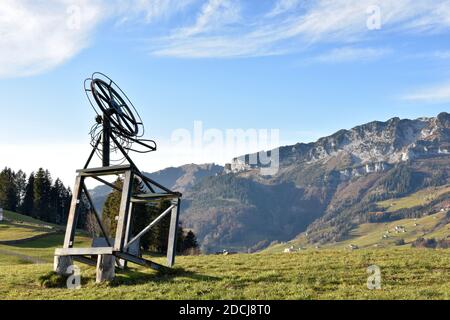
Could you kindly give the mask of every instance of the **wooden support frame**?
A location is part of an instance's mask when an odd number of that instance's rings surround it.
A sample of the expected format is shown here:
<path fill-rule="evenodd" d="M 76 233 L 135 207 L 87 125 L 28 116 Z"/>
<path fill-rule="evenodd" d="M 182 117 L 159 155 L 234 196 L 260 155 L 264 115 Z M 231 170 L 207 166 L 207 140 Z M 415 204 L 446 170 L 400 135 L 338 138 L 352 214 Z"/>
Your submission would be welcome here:
<path fill-rule="evenodd" d="M 131 262 L 157 270 L 161 270 L 167 267 L 128 253 L 129 246 L 134 242 L 139 240 L 141 236 L 147 232 L 165 216 L 170 214 L 170 226 L 168 239 L 167 266 L 172 267 L 175 261 L 177 234 L 181 197 L 180 193 L 170 191 L 166 193 L 159 193 L 133 194 L 133 182 L 134 178 L 138 178 L 150 184 L 152 180 L 144 179 L 142 174 L 136 174 L 137 169 L 129 165 L 124 166 L 117 166 L 78 170 L 67 225 L 63 248 L 55 250 L 55 257 L 67 258 L 93 266 L 97 264 L 98 259 L 94 259 L 94 257 L 105 256 L 114 256 L 122 261 L 124 266 Z M 116 175 L 121 174 L 124 176 L 122 188 L 115 187 L 114 189 L 122 192 L 120 207 L 118 215 L 116 234 L 114 245 L 111 244 L 85 183 L 85 178 L 91 178 L 104 183 L 112 188 L 114 186 L 98 176 Z M 81 198 L 83 194 L 85 195 L 102 233 L 107 242 L 108 247 L 93 248 L 73 248 L 79 208 Z M 141 203 L 156 202 L 167 199 L 172 201 L 172 205 L 153 221 L 136 236 L 130 240 L 131 236 L 131 228 L 133 207 L 133 203 Z M 159 184 L 154 185 L 159 189 Z"/>
<path fill-rule="evenodd" d="M 122 195 L 119 212 L 117 223 L 115 243 L 114 244 L 114 251 L 122 251 L 124 246 L 125 238 L 124 240 L 125 235 L 127 218 L 129 212 L 131 193 L 133 186 L 133 174 L 131 170 L 125 172 L 122 190 Z"/>
<path fill-rule="evenodd" d="M 127 243 L 124 249 L 128 249 L 129 246 L 138 240 L 146 233 L 156 224 L 170 212 L 176 207 L 173 204 L 155 219 L 147 226 L 137 235 L 131 240 Z"/>
<path fill-rule="evenodd" d="M 73 194 L 67 224 L 64 242 L 63 247 L 66 248 L 72 248 L 74 239 L 76 229 L 78 209 L 80 201 L 82 188 L 80 184 L 84 183 L 84 178 L 79 175 L 76 178 L 75 185 L 73 190 Z"/>
<path fill-rule="evenodd" d="M 170 268 L 174 265 L 176 252 L 177 238 L 179 218 L 180 204 L 180 199 L 176 199 L 176 205 L 172 208 L 169 233 L 168 239 L 167 260 L 167 264 Z"/>
<path fill-rule="evenodd" d="M 55 271 L 64 272 L 59 266 L 64 262 L 73 260 L 90 265 L 97 265 L 97 276 L 103 279 L 102 274 L 111 263 L 100 263 L 101 269 L 98 262 L 110 261 L 111 257 L 123 261 L 123 266 L 130 262 L 157 270 L 168 269 L 166 267 L 130 253 L 128 249 L 132 243 L 137 241 L 166 215 L 170 214 L 170 226 L 168 239 L 167 266 L 172 267 L 175 261 L 175 257 L 181 199 L 182 193 L 172 191 L 144 175 L 135 165 L 112 135 L 111 139 L 123 153 L 129 164 L 116 166 L 107 166 L 95 168 L 87 168 L 100 142 L 100 138 L 97 142 L 88 159 L 84 168 L 77 171 L 77 176 L 75 182 L 67 224 L 63 247 L 55 250 L 55 261 L 62 262 L 56 264 Z M 93 202 L 85 183 L 86 178 L 92 178 L 122 193 L 115 237 L 114 244 L 111 243 Z M 91 248 L 74 248 L 74 241 L 79 213 L 79 208 L 83 193 L 84 193 L 108 246 Z M 170 200 L 173 204 L 132 239 L 131 228 L 134 203 L 141 203 L 158 202 L 163 200 Z M 134 194 L 133 189 L 133 182 L 136 177 L 144 183 L 150 193 Z M 122 188 L 118 187 L 104 179 L 103 176 L 124 175 Z"/>

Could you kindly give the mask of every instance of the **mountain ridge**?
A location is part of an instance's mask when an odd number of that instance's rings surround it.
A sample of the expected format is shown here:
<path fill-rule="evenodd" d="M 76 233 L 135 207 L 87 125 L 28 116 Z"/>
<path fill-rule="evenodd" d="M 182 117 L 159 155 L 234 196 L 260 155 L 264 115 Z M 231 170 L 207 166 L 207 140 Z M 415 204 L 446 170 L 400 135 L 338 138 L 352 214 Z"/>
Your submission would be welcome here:
<path fill-rule="evenodd" d="M 273 175 L 263 175 L 260 170 L 268 164 L 252 164 L 249 160 L 258 156 L 250 154 L 235 158 L 229 166 L 222 167 L 214 164 L 195 165 L 191 164 L 175 168 L 168 168 L 148 175 L 152 178 L 174 190 L 183 192 L 182 212 L 181 217 L 184 226 L 193 229 L 196 233 L 204 251 L 209 252 L 225 249 L 241 251 L 254 251 L 263 249 L 275 241 L 288 241 L 303 233 L 308 233 L 307 242 L 323 244 L 344 239 L 350 231 L 359 225 L 370 221 L 372 212 L 377 211 L 376 202 L 383 200 L 401 197 L 431 186 L 447 185 L 450 180 L 448 169 L 450 165 L 450 114 L 443 112 L 435 117 L 424 117 L 412 120 L 395 117 L 386 121 L 374 121 L 348 129 L 344 129 L 310 143 L 299 143 L 270 150 L 269 154 L 279 154 L 279 170 Z M 399 219 L 412 212 L 392 214 Z M 417 209 L 416 216 L 425 215 L 424 209 Z"/>
<path fill-rule="evenodd" d="M 279 171 L 273 176 L 263 176 L 259 170 L 268 164 L 251 164 L 250 159 L 258 159 L 256 154 L 248 154 L 234 159 L 227 174 L 233 178 L 214 177 L 207 179 L 186 195 L 190 203 L 185 209 L 183 221 L 199 234 L 205 250 L 210 251 L 228 247 L 244 250 L 257 250 L 273 241 L 283 241 L 294 234 L 309 231 L 311 242 L 337 241 L 342 238 L 356 225 L 367 221 L 375 200 L 401 196 L 433 184 L 448 184 L 448 169 L 450 162 L 450 114 L 443 112 L 436 117 L 420 118 L 414 120 L 393 118 L 383 122 L 375 121 L 346 130 L 340 130 L 329 136 L 307 144 L 300 143 L 271 150 L 269 154 L 279 154 Z M 237 195 L 222 187 L 225 183 L 231 189 L 239 190 L 243 186 L 247 186 Z M 260 194 L 251 193 L 251 189 L 256 190 L 261 189 Z M 216 200 L 226 195 L 221 204 Z M 265 200 L 275 196 L 270 204 Z M 273 228 L 261 227 L 261 220 L 263 225 Z"/>

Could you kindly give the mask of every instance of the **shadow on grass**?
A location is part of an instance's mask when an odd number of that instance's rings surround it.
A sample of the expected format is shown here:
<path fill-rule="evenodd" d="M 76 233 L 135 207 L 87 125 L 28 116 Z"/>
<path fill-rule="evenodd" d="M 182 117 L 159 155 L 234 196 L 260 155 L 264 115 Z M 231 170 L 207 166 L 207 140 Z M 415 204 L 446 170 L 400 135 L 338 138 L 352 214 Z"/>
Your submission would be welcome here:
<path fill-rule="evenodd" d="M 53 234 L 49 234 L 45 235 L 38 239 L 34 239 L 20 243 L 9 245 L 12 247 L 22 248 L 43 249 L 50 248 L 54 248 L 61 245 L 62 244 L 64 235 L 61 233 L 51 233 Z"/>
<path fill-rule="evenodd" d="M 155 273 L 145 273 L 129 269 L 127 270 L 122 270 L 117 272 L 114 280 L 110 282 L 110 286 L 135 285 L 140 284 L 144 284 L 150 282 L 172 282 L 175 278 L 182 277 L 186 277 L 198 281 L 217 281 L 221 280 L 221 278 L 213 276 L 198 274 L 194 272 L 186 270 L 182 268 L 175 268 L 171 269 L 167 269 L 163 271 L 159 271 Z"/>

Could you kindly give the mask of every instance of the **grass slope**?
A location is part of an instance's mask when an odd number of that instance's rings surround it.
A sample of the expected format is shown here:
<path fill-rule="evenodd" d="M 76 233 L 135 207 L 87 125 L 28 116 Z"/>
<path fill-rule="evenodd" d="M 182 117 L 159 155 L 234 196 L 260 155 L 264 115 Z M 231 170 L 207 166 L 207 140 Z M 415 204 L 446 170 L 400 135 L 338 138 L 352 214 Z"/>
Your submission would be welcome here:
<path fill-rule="evenodd" d="M 20 261 L 27 260 L 31 262 L 48 263 L 52 262 L 55 248 L 62 247 L 64 235 L 59 234 L 57 235 L 50 235 L 47 237 L 15 245 L 0 245 L 0 266 L 10 264 L 14 264 L 18 257 Z M 75 242 L 75 246 L 84 247 L 90 246 L 91 242 L 90 238 L 83 236 L 78 236 Z M 28 259 L 24 259 L 23 257 L 28 257 Z"/>
<path fill-rule="evenodd" d="M 403 219 L 385 223 L 366 223 L 358 226 L 350 232 L 349 236 L 346 240 L 335 243 L 331 243 L 321 246 L 324 248 L 342 248 L 350 246 L 352 243 L 360 248 L 379 247 L 385 248 L 395 246 L 396 240 L 403 239 L 405 242 L 405 246 L 410 246 L 411 242 L 420 237 L 441 239 L 450 237 L 450 224 L 447 220 L 447 211 L 427 215 L 421 218 L 415 219 Z M 402 198 L 379 202 L 378 205 L 380 209 L 384 209 L 388 212 L 394 212 L 401 209 L 406 209 L 424 205 L 429 203 L 444 194 L 450 192 L 450 185 L 441 187 L 424 189 L 408 196 Z M 305 234 L 301 234 L 297 238 L 285 243 L 279 243 L 271 246 L 264 250 L 265 253 L 278 253 L 292 246 L 296 249 L 313 247 L 307 240 Z M 396 232 L 395 227 L 403 225 L 405 232 Z"/>
<path fill-rule="evenodd" d="M 41 221 L 42 220 L 35 219 L 31 217 L 17 213 L 9 211 L 4 211 L 4 217 L 8 220 L 18 223 L 21 223 L 29 225 L 40 226 L 44 226 L 51 227 L 55 229 L 65 229 L 61 226 L 57 225 Z"/>
<path fill-rule="evenodd" d="M 378 202 L 378 207 L 387 211 L 388 212 L 394 212 L 403 209 L 413 208 L 413 207 L 425 205 L 436 199 L 440 196 L 446 193 L 450 192 L 450 185 L 445 186 L 428 188 L 421 190 L 406 197 Z"/>
<path fill-rule="evenodd" d="M 42 288 L 39 283 L 39 278 L 52 270 L 53 254 L 55 247 L 61 246 L 63 235 L 50 235 L 44 238 L 30 241 L 17 245 L 0 245 L 0 299 L 258 299 L 450 299 L 450 250 L 431 250 L 406 248 L 366 249 L 351 251 L 333 248 L 320 250 L 310 249 L 290 254 L 275 253 L 254 254 L 195 256 L 178 257 L 175 271 L 170 275 L 158 273 L 152 270 L 134 266 L 128 271 L 118 273 L 113 284 L 95 284 L 95 268 L 80 265 L 82 272 L 82 288 L 78 290 L 70 290 L 63 288 Z M 367 290 L 367 267 L 374 264 L 381 268 L 382 290 Z M 90 238 L 79 236 L 75 246 L 89 246 Z M 164 258 L 154 258 L 156 262 L 164 263 Z"/>
<path fill-rule="evenodd" d="M 64 234 L 55 234 L 55 232 L 60 232 L 65 229 L 60 226 L 42 222 L 42 221 L 23 215 L 14 212 L 6 211 L 4 214 L 6 220 L 0 222 L 0 241 L 23 240 L 37 236 L 48 235 L 48 236 L 38 239 L 23 242 L 19 244 L 11 245 L 0 244 L 0 266 L 19 264 L 23 263 L 27 264 L 32 263 L 48 263 L 53 261 L 54 248 L 62 246 Z M 88 246 L 92 242 L 89 238 L 82 234 L 77 237 L 76 245 Z"/>
<path fill-rule="evenodd" d="M 39 220 L 23 215 L 5 210 L 4 215 L 5 220 L 0 223 L 0 241 L 20 240 L 29 238 L 37 236 L 64 230 L 59 226 L 53 224 L 45 223 Z"/>
<path fill-rule="evenodd" d="M 95 284 L 94 268 L 82 266 L 82 288 L 77 290 L 41 288 L 37 281 L 38 277 L 51 270 L 51 264 L 33 265 L 18 265 L 0 266 L 0 298 L 5 299 L 450 299 L 450 256 L 447 250 L 402 249 L 382 249 L 378 250 L 363 250 L 350 252 L 345 250 L 311 250 L 290 254 L 245 254 L 226 256 L 179 257 L 177 261 L 177 272 L 173 275 L 162 275 L 148 269 L 138 268 L 118 275 L 114 284 Z M 381 290 L 367 290 L 367 267 L 374 264 L 381 268 L 382 284 Z"/>

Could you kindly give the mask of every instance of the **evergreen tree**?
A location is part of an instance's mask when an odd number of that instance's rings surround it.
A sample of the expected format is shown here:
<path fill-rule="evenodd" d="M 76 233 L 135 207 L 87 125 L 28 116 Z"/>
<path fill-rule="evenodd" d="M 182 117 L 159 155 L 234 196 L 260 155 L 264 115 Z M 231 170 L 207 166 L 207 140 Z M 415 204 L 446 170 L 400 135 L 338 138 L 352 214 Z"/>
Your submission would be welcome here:
<path fill-rule="evenodd" d="M 19 202 L 17 206 L 19 208 L 20 208 L 24 199 L 27 184 L 27 180 L 26 175 L 22 170 L 19 170 L 15 175 L 15 181 L 18 194 L 19 198 Z"/>
<path fill-rule="evenodd" d="M 156 224 L 153 231 L 154 235 L 153 246 L 154 251 L 159 253 L 163 253 L 167 252 L 167 245 L 169 233 L 170 221 L 170 214 L 167 214 L 164 218 L 159 221 L 157 225 Z M 152 220 L 158 216 L 168 208 L 169 208 L 172 202 L 165 200 L 167 201 L 162 201 L 153 207 L 152 216 Z"/>
<path fill-rule="evenodd" d="M 19 193 L 17 189 L 16 178 L 14 171 L 9 168 L 4 168 L 0 173 L 0 207 L 6 210 L 16 211 L 20 201 L 20 197 Z"/>
<path fill-rule="evenodd" d="M 130 238 L 134 237 L 146 227 L 164 211 L 171 206 L 171 201 L 163 201 L 153 204 L 133 204 Z M 144 235 L 140 238 L 140 244 L 142 249 L 159 253 L 163 253 L 167 252 L 167 247 L 170 223 L 170 212 L 155 225 Z M 110 236 L 114 238 L 117 225 L 116 217 L 118 216 L 119 212 L 121 197 L 121 192 L 114 189 L 108 196 L 103 207 L 102 218 L 105 228 Z M 193 248 L 196 242 L 195 235 L 190 234 L 188 242 L 185 242 L 185 238 L 183 229 L 180 223 L 178 228 L 177 247 L 177 252 L 183 252 L 185 245 L 188 248 Z M 145 192 L 145 186 L 137 178 L 133 184 L 133 193 L 141 193 Z M 123 183 L 122 179 L 118 179 L 114 184 L 121 189 Z"/>
<path fill-rule="evenodd" d="M 28 182 L 27 182 L 24 193 L 24 197 L 22 201 L 22 203 L 20 207 L 20 213 L 27 215 L 32 216 L 34 207 L 34 172 L 29 175 Z"/>
<path fill-rule="evenodd" d="M 86 230 L 87 218 L 90 211 L 92 211 L 88 200 L 84 193 L 82 193 L 78 209 L 77 228 L 81 229 Z"/>
<path fill-rule="evenodd" d="M 34 208 L 33 213 L 33 217 L 44 221 L 48 221 L 50 220 L 51 184 L 51 180 L 50 173 L 40 168 L 35 175 L 34 184 L 34 202 L 33 206 Z"/>
<path fill-rule="evenodd" d="M 60 194 L 61 198 L 61 210 L 59 214 L 57 214 L 57 223 L 63 225 L 67 223 L 68 214 L 69 212 L 71 203 L 72 195 L 70 188 L 66 188 L 64 187 Z"/>
<path fill-rule="evenodd" d="M 114 189 L 108 196 L 104 204 L 102 214 L 102 220 L 107 233 L 111 237 L 115 237 L 115 233 L 117 225 L 116 217 L 119 211 L 121 198 L 121 192 Z M 122 188 L 123 183 L 122 179 L 118 178 L 115 183 L 118 188 Z"/>
<path fill-rule="evenodd" d="M 132 222 L 130 238 L 135 236 L 147 226 L 151 223 L 151 211 L 149 206 L 144 203 L 134 203 L 132 213 Z M 152 239 L 153 237 L 152 230 L 151 230 L 145 234 L 141 237 L 140 242 L 141 247 L 145 250 L 149 249 L 153 240 Z M 145 187 L 141 180 L 135 179 L 133 186 L 133 193 L 145 193 Z"/>
<path fill-rule="evenodd" d="M 26 174 L 21 169 L 16 173 L 8 168 L 4 168 L 0 173 L 0 206 L 6 210 L 17 211 L 23 214 L 37 218 L 47 222 L 62 224 L 65 223 L 70 205 L 71 195 L 70 189 L 66 189 L 60 179 L 57 179 L 53 186 L 51 176 L 48 170 L 39 169 L 36 173 L 31 173 L 27 180 Z M 86 206 L 86 199 L 83 198 L 81 204 L 81 215 L 80 224 L 83 225 L 85 218 L 84 209 Z"/>
<path fill-rule="evenodd" d="M 64 221 L 64 218 L 67 214 L 69 207 L 68 201 L 70 197 L 69 193 L 59 178 L 56 179 L 54 185 L 51 187 L 50 194 L 49 222 L 60 224 Z"/>
<path fill-rule="evenodd" d="M 198 249 L 199 246 L 198 243 L 197 239 L 193 231 L 189 230 L 191 231 L 188 231 L 183 240 L 183 252 L 187 250 L 194 249 Z"/>

